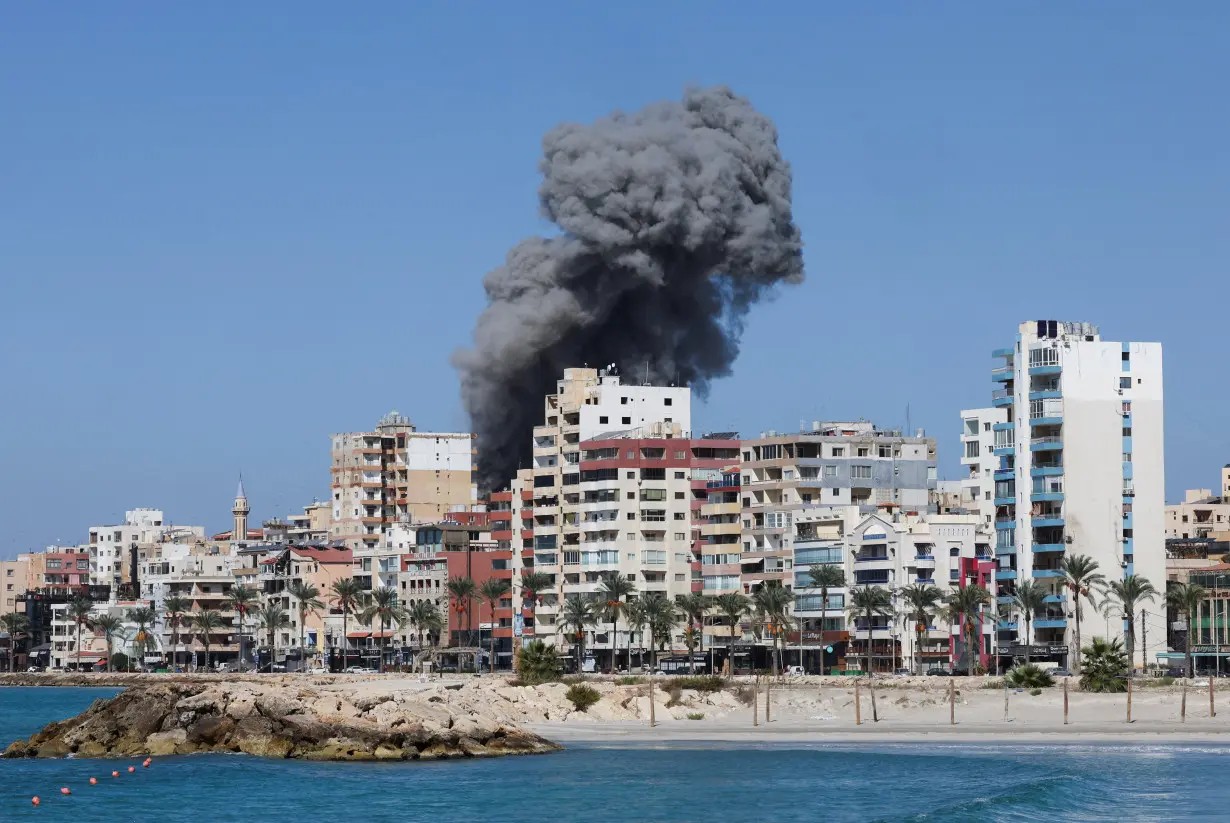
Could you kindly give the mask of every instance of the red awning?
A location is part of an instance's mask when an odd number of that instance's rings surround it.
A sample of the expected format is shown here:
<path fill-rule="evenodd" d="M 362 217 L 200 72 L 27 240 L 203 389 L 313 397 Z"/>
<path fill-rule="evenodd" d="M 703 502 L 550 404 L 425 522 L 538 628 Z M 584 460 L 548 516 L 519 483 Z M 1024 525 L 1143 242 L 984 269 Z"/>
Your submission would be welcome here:
<path fill-rule="evenodd" d="M 378 631 L 370 633 L 373 638 L 390 638 L 395 636 L 395 632 L 391 631 L 383 632 Z"/>
<path fill-rule="evenodd" d="M 351 632 L 347 634 L 347 638 L 352 639 L 362 639 L 371 636 L 372 632 Z"/>

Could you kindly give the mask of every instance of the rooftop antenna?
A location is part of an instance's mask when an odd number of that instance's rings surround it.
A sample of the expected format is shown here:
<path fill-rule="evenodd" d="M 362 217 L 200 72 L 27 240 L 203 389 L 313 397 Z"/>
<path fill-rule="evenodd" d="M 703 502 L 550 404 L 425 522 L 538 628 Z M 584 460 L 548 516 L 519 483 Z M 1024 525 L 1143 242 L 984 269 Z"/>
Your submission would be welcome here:
<path fill-rule="evenodd" d="M 649 363 L 648 358 L 645 363 L 645 372 L 644 381 L 643 385 L 648 386 L 649 384 Z"/>
<path fill-rule="evenodd" d="M 910 410 L 910 406 L 907 402 L 906 413 L 906 424 L 905 431 L 907 437 L 909 434 L 912 430 Z"/>

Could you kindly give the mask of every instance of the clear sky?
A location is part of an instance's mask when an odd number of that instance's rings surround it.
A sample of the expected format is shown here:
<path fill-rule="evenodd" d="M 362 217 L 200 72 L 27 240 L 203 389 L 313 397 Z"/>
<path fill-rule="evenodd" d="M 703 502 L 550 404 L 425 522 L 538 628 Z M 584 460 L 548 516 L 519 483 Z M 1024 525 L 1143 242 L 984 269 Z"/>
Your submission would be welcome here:
<path fill-rule="evenodd" d="M 316 3 L 7 4 L 0 20 L 0 493 L 0 557 L 56 541 L 83 542 L 88 525 L 118 522 L 128 507 L 162 507 L 171 521 L 226 529 L 236 477 L 242 470 L 256 522 L 328 495 L 328 434 L 368 428 L 394 407 L 425 429 L 467 429 L 448 353 L 467 342 L 482 301 L 481 278 L 522 235 L 546 230 L 535 197 L 541 134 L 554 125 L 678 95 L 686 84 L 727 83 L 775 119 L 795 176 L 796 217 L 803 231 L 809 280 L 752 311 L 734 376 L 719 382 L 695 416 L 696 429 L 794 429 L 802 419 L 866 417 L 887 426 L 921 425 L 940 440 L 941 477 L 958 477 L 958 409 L 989 405 L 991 350 L 1011 342 L 1018 321 L 1039 318 L 1095 321 L 1109 340 L 1159 340 L 1166 346 L 1167 497 L 1211 483 L 1229 457 L 1224 343 L 1230 251 L 1230 111 L 1228 103 L 1230 4 L 1105 2 L 1027 4 L 945 3 Z"/>

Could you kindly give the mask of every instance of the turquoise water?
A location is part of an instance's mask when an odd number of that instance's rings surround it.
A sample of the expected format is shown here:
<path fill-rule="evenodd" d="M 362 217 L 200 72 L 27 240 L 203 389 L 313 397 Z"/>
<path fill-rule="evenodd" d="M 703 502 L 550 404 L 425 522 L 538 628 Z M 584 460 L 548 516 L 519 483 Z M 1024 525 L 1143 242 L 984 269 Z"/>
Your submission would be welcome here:
<path fill-rule="evenodd" d="M 649 748 L 581 746 L 550 756 L 424 764 L 318 764 L 227 756 L 160 758 L 146 771 L 136 761 L 0 760 L 0 821 L 35 820 L 79 823 L 136 821 L 234 823 L 256 819 L 305 820 L 310 815 L 378 823 L 425 820 L 442 823 L 528 820 L 638 823 L 642 821 L 701 821 L 705 823 L 889 821 L 1132 821 L 1217 819 L 1230 801 L 1230 746 L 1008 746 L 931 744 L 926 746 L 704 747 L 683 745 Z M 112 690 L 0 688 L 0 741 L 28 735 L 48 720 L 70 716 Z M 61 785 L 74 789 L 71 798 L 58 795 Z M 37 793 L 44 802 L 36 810 L 29 801 Z M 88 786 L 89 776 L 98 776 L 99 786 Z"/>

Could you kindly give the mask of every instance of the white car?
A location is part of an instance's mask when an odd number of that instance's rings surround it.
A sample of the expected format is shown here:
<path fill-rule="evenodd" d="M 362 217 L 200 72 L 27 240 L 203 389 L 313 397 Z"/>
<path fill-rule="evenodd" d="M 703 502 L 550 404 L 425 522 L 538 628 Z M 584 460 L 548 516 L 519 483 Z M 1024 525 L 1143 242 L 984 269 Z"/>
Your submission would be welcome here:
<path fill-rule="evenodd" d="M 802 676 L 806 673 L 803 667 L 798 665 L 787 666 L 786 673 L 789 676 Z"/>
<path fill-rule="evenodd" d="M 318 666 L 309 669 L 309 673 L 313 675 L 321 675 L 330 673 L 328 667 Z"/>
<path fill-rule="evenodd" d="M 376 670 L 372 668 L 360 666 L 349 666 L 344 671 L 348 674 L 372 674 L 376 673 Z"/>

